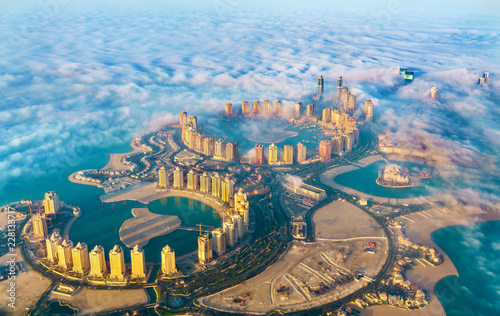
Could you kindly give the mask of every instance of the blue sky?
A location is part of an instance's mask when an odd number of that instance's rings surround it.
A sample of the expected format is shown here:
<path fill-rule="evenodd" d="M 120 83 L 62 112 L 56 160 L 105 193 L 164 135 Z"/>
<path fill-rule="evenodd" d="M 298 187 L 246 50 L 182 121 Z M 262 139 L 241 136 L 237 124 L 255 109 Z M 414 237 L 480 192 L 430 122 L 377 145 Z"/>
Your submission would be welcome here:
<path fill-rule="evenodd" d="M 319 73 L 325 77 L 327 97 L 333 97 L 335 80 L 340 74 L 358 95 L 359 105 L 368 97 L 375 100 L 380 123 L 395 131 L 398 138 L 414 145 L 423 145 L 445 156 L 440 169 L 450 183 L 449 194 L 460 194 L 473 201 L 496 200 L 500 133 L 498 126 L 499 83 L 494 79 L 499 70 L 499 29 L 496 1 L 484 1 L 474 5 L 462 5 L 449 1 L 350 1 L 335 5 L 328 1 L 307 2 L 261 1 L 252 3 L 243 1 L 185 1 L 165 4 L 155 1 L 74 2 L 62 0 L 20 3 L 0 2 L 0 131 L 3 137 L 0 146 L 0 188 L 28 174 L 42 176 L 52 172 L 51 166 L 63 157 L 67 148 L 83 142 L 91 146 L 100 147 L 121 143 L 146 131 L 155 130 L 172 121 L 183 108 L 198 115 L 202 121 L 221 110 L 226 100 L 235 103 L 243 99 L 278 99 L 293 102 L 310 98 Z M 395 72 L 398 65 L 417 70 L 418 77 L 413 83 L 398 90 L 399 78 Z M 485 69 L 491 72 L 493 79 L 488 86 L 481 88 L 473 84 Z M 426 96 L 433 84 L 439 86 L 440 102 L 430 102 Z"/>

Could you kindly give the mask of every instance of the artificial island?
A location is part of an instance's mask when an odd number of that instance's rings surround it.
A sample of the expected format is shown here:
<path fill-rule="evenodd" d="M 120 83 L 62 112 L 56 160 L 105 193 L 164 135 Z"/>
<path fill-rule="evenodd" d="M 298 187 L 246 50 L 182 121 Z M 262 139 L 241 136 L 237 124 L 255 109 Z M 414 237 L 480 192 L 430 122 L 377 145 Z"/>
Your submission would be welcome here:
<path fill-rule="evenodd" d="M 417 182 L 413 182 L 406 167 L 395 165 L 392 161 L 416 164 L 421 179 L 430 180 L 434 158 L 423 150 L 393 144 L 390 133 L 382 131 L 374 122 L 374 102 L 366 98 L 361 112 L 356 97 L 343 83 L 343 78 L 339 76 L 334 100 L 324 100 L 324 78 L 319 76 L 316 94 L 304 109 L 302 101 L 291 105 L 276 101 L 242 101 L 238 111 L 229 101 L 222 106 L 218 122 L 233 127 L 265 122 L 255 131 L 233 129 L 229 135 L 219 135 L 195 116 L 181 111 L 178 121 L 156 132 L 148 133 L 132 140 L 133 151 L 125 154 L 112 154 L 108 165 L 100 169 L 76 171 L 69 176 L 71 182 L 97 186 L 105 191 L 100 197 L 100 210 L 87 211 L 60 201 L 57 192 L 48 192 L 41 201 L 23 201 L 4 206 L 3 211 L 13 213 L 22 229 L 19 235 L 25 241 L 20 248 L 25 263 L 50 281 L 51 286 L 28 307 L 30 315 L 45 314 L 57 302 L 79 314 L 136 315 L 200 312 L 211 314 L 243 314 L 262 315 L 270 313 L 346 315 L 357 315 L 369 305 L 387 305 L 409 310 L 422 309 L 436 299 L 429 284 L 421 284 L 408 276 L 415 266 L 438 267 L 445 258 L 432 245 L 413 242 L 406 236 L 406 228 L 416 222 L 413 214 L 427 218 L 452 212 L 435 196 L 423 191 L 411 191 Z M 373 192 L 341 182 L 346 175 L 358 183 L 371 182 L 404 195 L 393 196 L 391 191 Z M 105 294 L 118 289 L 127 298 L 146 291 L 145 298 L 113 300 Z M 411 83 L 413 72 L 400 68 L 399 73 L 407 84 Z M 372 168 L 377 168 L 371 179 L 360 173 Z M 17 273 L 21 274 L 25 269 L 18 267 Z"/>

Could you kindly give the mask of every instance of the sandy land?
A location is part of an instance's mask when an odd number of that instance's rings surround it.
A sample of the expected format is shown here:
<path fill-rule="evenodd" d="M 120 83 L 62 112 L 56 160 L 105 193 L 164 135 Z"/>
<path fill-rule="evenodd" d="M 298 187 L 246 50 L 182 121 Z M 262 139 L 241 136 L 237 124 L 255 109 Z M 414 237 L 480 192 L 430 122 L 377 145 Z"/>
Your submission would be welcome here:
<path fill-rule="evenodd" d="M 133 139 L 130 144 L 130 146 L 134 149 L 130 152 L 126 153 L 108 154 L 110 155 L 110 160 L 107 165 L 100 169 L 103 170 L 111 170 L 116 171 L 129 170 L 129 167 L 121 163 L 121 159 L 124 157 L 137 152 L 143 152 L 144 150 L 143 148 L 139 147 L 135 147 L 135 142 Z"/>
<path fill-rule="evenodd" d="M 71 298 L 52 293 L 49 298 L 53 300 L 61 300 L 66 303 L 81 310 L 80 315 L 91 315 L 95 313 L 143 304 L 148 304 L 148 297 L 145 290 L 141 289 L 127 290 L 129 289 L 115 290 L 94 290 L 83 288 L 72 297 Z"/>
<path fill-rule="evenodd" d="M 379 224 L 373 218 L 356 206 L 348 202 L 342 201 L 335 201 L 322 207 L 315 212 L 312 219 L 315 227 L 315 237 L 322 239 L 342 239 L 366 237 L 386 237 Z"/>
<path fill-rule="evenodd" d="M 1 212 L 3 213 L 0 213 L 0 227 L 4 226 L 8 224 L 8 217 L 5 213 Z"/>
<path fill-rule="evenodd" d="M 156 237 L 168 234 L 176 230 L 181 223 L 180 219 L 176 216 L 163 215 L 151 213 L 147 208 L 133 208 L 131 212 L 134 217 L 126 220 L 120 227 L 119 232 L 120 239 L 127 247 L 131 248 L 137 245 L 143 247 L 148 244 L 149 240 Z"/>
<path fill-rule="evenodd" d="M 32 270 L 16 275 L 15 286 L 16 300 L 15 309 L 9 308 L 6 294 L 10 287 L 10 282 L 13 281 L 5 280 L 0 282 L 0 315 L 26 315 L 27 311 L 26 309 L 30 307 L 36 303 L 40 297 L 47 289 L 50 285 L 50 280 Z M 7 254 L 0 258 L 0 265 L 4 266 L 11 257 Z M 22 262 L 23 258 L 18 248 L 16 250 L 17 256 L 15 257 L 17 262 Z M 25 263 L 23 263 L 23 267 L 29 269 Z"/>
<path fill-rule="evenodd" d="M 83 170 L 77 171 L 73 173 L 68 176 L 68 180 L 71 182 L 80 184 L 96 186 L 97 186 L 101 185 L 96 183 L 91 182 L 74 179 L 74 176 L 79 172 L 93 171 L 95 169 L 85 169 L 87 170 Z"/>
<path fill-rule="evenodd" d="M 395 308 L 384 306 L 375 306 L 364 309 L 360 316 L 408 315 L 406 314 L 439 316 L 446 315 L 444 310 L 434 292 L 435 284 L 441 279 L 450 275 L 458 275 L 456 268 L 448 256 L 432 241 L 431 236 L 432 232 L 443 227 L 458 225 L 466 225 L 478 222 L 494 220 L 500 220 L 500 213 L 483 213 L 472 210 L 454 211 L 437 208 L 430 210 L 396 218 L 407 225 L 406 234 L 411 241 L 423 244 L 437 249 L 444 256 L 444 263 L 436 267 L 428 265 L 425 267 L 419 264 L 412 270 L 407 272 L 407 276 L 410 281 L 420 284 L 431 295 L 431 301 L 429 305 L 422 310 L 414 311 L 405 311 Z M 450 292 L 454 284 L 450 284 Z"/>

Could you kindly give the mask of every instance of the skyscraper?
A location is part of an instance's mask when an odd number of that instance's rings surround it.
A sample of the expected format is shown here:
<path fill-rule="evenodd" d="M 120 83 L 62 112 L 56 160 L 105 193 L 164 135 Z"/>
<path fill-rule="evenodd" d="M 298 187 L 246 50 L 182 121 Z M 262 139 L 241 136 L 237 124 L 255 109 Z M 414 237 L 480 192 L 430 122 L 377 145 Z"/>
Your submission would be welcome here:
<path fill-rule="evenodd" d="M 296 117 L 300 117 L 302 114 L 302 102 L 296 102 L 295 106 L 294 115 Z"/>
<path fill-rule="evenodd" d="M 321 159 L 321 161 L 330 161 L 331 157 L 331 142 L 327 140 L 324 140 L 320 142 L 319 151 L 319 155 Z"/>
<path fill-rule="evenodd" d="M 142 279 L 146 277 L 146 269 L 144 251 L 139 245 L 135 245 L 131 251 L 131 278 L 134 279 Z"/>
<path fill-rule="evenodd" d="M 215 153 L 214 157 L 219 159 L 223 159 L 225 158 L 225 154 L 226 144 L 224 139 L 220 138 L 215 143 Z"/>
<path fill-rule="evenodd" d="M 248 101 L 242 101 L 241 104 L 241 111 L 242 115 L 246 115 L 249 114 L 249 108 Z"/>
<path fill-rule="evenodd" d="M 208 137 L 203 140 L 203 154 L 207 156 L 213 156 L 214 154 L 215 141 L 214 138 L 210 137 Z"/>
<path fill-rule="evenodd" d="M 337 90 L 335 99 L 335 103 L 338 105 L 340 105 L 342 97 L 342 85 L 343 83 L 342 76 L 339 76 L 337 82 Z"/>
<path fill-rule="evenodd" d="M 193 168 L 188 172 L 187 177 L 187 189 L 195 191 L 198 190 L 199 186 L 198 175 Z"/>
<path fill-rule="evenodd" d="M 233 114 L 233 105 L 231 103 L 227 102 L 226 104 L 225 102 L 225 115 L 228 116 L 234 115 Z"/>
<path fill-rule="evenodd" d="M 315 116 L 315 105 L 313 104 L 308 104 L 306 108 L 306 117 L 311 117 Z"/>
<path fill-rule="evenodd" d="M 110 266 L 110 273 L 109 278 L 113 280 L 124 280 L 126 272 L 124 257 L 124 253 L 120 245 L 115 245 L 113 249 L 109 252 Z"/>
<path fill-rule="evenodd" d="M 233 224 L 232 220 L 226 220 L 223 224 L 223 228 L 226 235 L 227 242 L 227 246 L 232 247 L 230 248 L 234 247 L 235 244 L 237 240 L 237 238 L 234 224 Z"/>
<path fill-rule="evenodd" d="M 348 110 L 348 104 L 349 92 L 348 87 L 343 86 L 345 87 L 342 88 L 341 99 L 341 104 L 340 108 L 343 109 L 344 112 L 347 112 Z"/>
<path fill-rule="evenodd" d="M 268 162 L 270 165 L 278 162 L 278 150 L 277 146 L 274 143 L 269 146 L 268 158 Z"/>
<path fill-rule="evenodd" d="M 175 258 L 175 253 L 173 249 L 172 249 L 167 245 L 162 249 L 161 254 L 161 267 L 163 275 L 168 275 L 173 274 L 177 272 Z"/>
<path fill-rule="evenodd" d="M 193 115 L 189 115 L 187 119 L 187 123 L 190 124 L 195 130 L 197 127 L 197 117 Z"/>
<path fill-rule="evenodd" d="M 176 167 L 174 171 L 174 180 L 173 187 L 176 188 L 183 188 L 184 186 L 184 172 L 182 168 L 178 167 Z"/>
<path fill-rule="evenodd" d="M 244 220 L 242 216 L 238 214 L 234 214 L 230 217 L 232 217 L 234 225 L 235 225 L 235 229 L 238 241 L 242 239 L 245 232 L 245 229 Z"/>
<path fill-rule="evenodd" d="M 47 237 L 48 235 L 47 228 L 46 219 L 44 214 L 34 214 L 31 218 L 31 222 L 33 230 L 34 237 L 42 239 Z"/>
<path fill-rule="evenodd" d="M 322 121 L 325 122 L 330 122 L 331 120 L 331 115 L 332 109 L 330 108 L 325 108 L 324 110 L 323 108 L 322 115 Z"/>
<path fill-rule="evenodd" d="M 163 166 L 159 168 L 159 176 L 158 187 L 161 188 L 167 188 L 168 186 L 168 177 L 167 172 L 164 166 Z"/>
<path fill-rule="evenodd" d="M 317 94 L 318 100 L 321 97 L 324 91 L 324 80 L 321 74 L 318 79 L 317 90 Z"/>
<path fill-rule="evenodd" d="M 259 165 L 263 165 L 264 163 L 264 145 L 257 144 L 256 146 L 255 144 L 255 157 L 253 163 L 254 164 Z"/>
<path fill-rule="evenodd" d="M 199 262 L 204 265 L 209 263 L 212 257 L 212 249 L 210 244 L 210 240 L 208 236 L 209 235 L 203 235 L 198 237 L 198 254 Z"/>
<path fill-rule="evenodd" d="M 205 171 L 200 178 L 200 191 L 203 193 L 210 193 L 211 191 L 211 179 L 208 173 Z"/>
<path fill-rule="evenodd" d="M 237 142 L 228 142 L 226 146 L 226 160 L 228 161 L 232 161 L 236 159 L 238 154 L 238 151 Z"/>
<path fill-rule="evenodd" d="M 183 126 L 187 124 L 187 113 L 185 112 L 181 112 L 180 115 L 180 125 Z"/>
<path fill-rule="evenodd" d="M 222 228 L 216 228 L 216 229 L 212 231 L 212 247 L 213 251 L 220 255 L 226 252 L 226 235 Z"/>
<path fill-rule="evenodd" d="M 46 215 L 50 214 L 54 214 L 59 211 L 59 210 L 61 206 L 58 195 L 54 192 L 50 190 L 47 194 L 46 192 L 43 202 L 42 202 L 44 209 Z"/>
<path fill-rule="evenodd" d="M 217 172 L 213 172 L 215 173 L 212 173 L 212 196 L 216 197 L 217 198 L 221 198 L 221 194 L 222 188 L 221 181 L 222 181 L 220 176 Z"/>
<path fill-rule="evenodd" d="M 334 137 L 333 137 L 331 141 L 332 147 L 332 152 L 338 155 L 339 154 L 343 151 L 344 142 L 342 137 L 339 135 Z"/>
<path fill-rule="evenodd" d="M 221 199 L 228 204 L 231 198 L 234 194 L 234 181 L 228 177 L 226 177 L 224 181 L 220 184 L 222 185 L 221 192 Z"/>
<path fill-rule="evenodd" d="M 245 193 L 244 192 L 242 188 L 240 188 L 234 198 L 235 202 L 234 209 L 236 214 L 240 214 L 243 218 L 244 219 L 245 229 L 248 229 L 249 221 L 249 203 L 247 199 L 247 194 Z"/>
<path fill-rule="evenodd" d="M 253 113 L 255 114 L 259 114 L 260 112 L 260 102 L 256 100 L 254 100 L 252 105 L 253 107 Z"/>
<path fill-rule="evenodd" d="M 299 142 L 297 145 L 297 163 L 302 163 L 306 161 L 306 146 Z"/>
<path fill-rule="evenodd" d="M 437 100 L 438 94 L 438 88 L 435 86 L 433 86 L 430 91 L 430 94 L 431 98 L 435 100 L 436 98 Z"/>
<path fill-rule="evenodd" d="M 63 240 L 61 244 L 59 244 L 57 248 L 58 250 L 58 266 L 64 269 L 65 270 L 71 269 L 72 265 L 72 254 L 73 244 L 71 241 Z"/>
<path fill-rule="evenodd" d="M 284 145 L 284 157 L 283 155 L 284 164 L 293 164 L 293 145 Z"/>
<path fill-rule="evenodd" d="M 90 252 L 90 267 L 91 265 L 90 276 L 93 277 L 100 278 L 104 278 L 107 272 L 107 268 L 105 258 L 104 248 L 102 246 L 96 245 L 94 249 Z"/>
<path fill-rule="evenodd" d="M 373 100 L 367 99 L 365 101 L 365 107 L 364 111 L 365 115 L 365 120 L 369 122 L 371 122 L 373 119 L 373 115 L 374 105 L 372 101 Z"/>
<path fill-rule="evenodd" d="M 204 147 L 204 140 L 206 137 L 206 135 L 205 134 L 201 134 L 197 133 L 196 138 L 196 142 L 195 149 L 198 153 L 199 152 L 203 153 Z"/>
<path fill-rule="evenodd" d="M 264 100 L 263 103 L 263 111 L 265 112 L 269 112 L 271 110 L 270 105 L 270 101 L 268 100 Z"/>
<path fill-rule="evenodd" d="M 349 93 L 348 94 L 348 101 L 347 108 L 346 112 L 353 113 L 355 112 L 356 108 L 356 95 Z"/>
<path fill-rule="evenodd" d="M 277 100 L 274 103 L 274 110 L 277 116 L 278 115 L 281 113 L 281 102 Z"/>
<path fill-rule="evenodd" d="M 86 244 L 85 243 L 81 243 L 79 242 L 76 246 L 76 247 L 72 249 L 73 268 L 73 272 L 77 273 L 83 276 L 85 274 L 90 270 L 90 262 L 88 248 Z"/>
<path fill-rule="evenodd" d="M 62 238 L 59 234 L 59 230 L 54 230 L 54 231 L 50 237 L 50 238 L 46 239 L 46 243 L 47 259 L 53 263 L 56 263 L 58 259 L 58 247 L 61 243 L 62 242 Z"/>

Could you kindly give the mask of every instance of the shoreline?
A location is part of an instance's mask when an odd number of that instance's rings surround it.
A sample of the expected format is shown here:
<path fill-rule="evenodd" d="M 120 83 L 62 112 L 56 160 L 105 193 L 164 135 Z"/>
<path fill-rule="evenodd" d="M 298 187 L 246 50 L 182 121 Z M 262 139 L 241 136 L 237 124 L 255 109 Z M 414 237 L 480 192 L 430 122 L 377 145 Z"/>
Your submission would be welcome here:
<path fill-rule="evenodd" d="M 133 138 L 129 144 L 132 149 L 132 151 L 124 153 L 116 153 L 106 154 L 110 156 L 109 161 L 105 166 L 96 170 L 111 170 L 116 171 L 129 170 L 129 167 L 121 163 L 121 159 L 126 156 L 137 152 L 144 151 L 141 147 L 136 147 L 135 144 L 135 138 Z"/>
<path fill-rule="evenodd" d="M 447 316 L 441 304 L 434 291 L 437 283 L 445 277 L 454 275 L 459 277 L 459 274 L 453 262 L 448 256 L 432 239 L 432 233 L 437 230 L 442 228 L 454 226 L 471 225 L 481 222 L 494 221 L 500 220 L 500 213 L 486 213 L 475 210 L 459 210 L 435 209 L 419 212 L 408 215 L 398 217 L 395 219 L 407 225 L 406 230 L 406 235 L 412 242 L 421 244 L 434 248 L 442 255 L 444 260 L 442 264 L 437 266 L 428 265 L 424 266 L 419 262 L 413 269 L 408 271 L 407 276 L 408 280 L 419 284 L 427 291 L 431 299 L 430 304 L 420 310 L 415 310 L 411 311 L 398 308 L 389 308 L 389 306 L 377 305 L 366 308 L 361 312 L 360 316 L 380 316 L 415 315 L 438 315 Z"/>
<path fill-rule="evenodd" d="M 439 200 L 438 195 L 430 195 L 407 198 L 402 198 L 382 197 L 369 194 L 344 186 L 334 181 L 334 178 L 341 174 L 364 168 L 378 161 L 386 160 L 379 154 L 365 157 L 353 163 L 347 165 L 331 167 L 320 175 L 320 181 L 324 184 L 332 188 L 357 197 L 372 200 L 375 202 L 396 204 L 425 204 L 434 202 Z"/>

